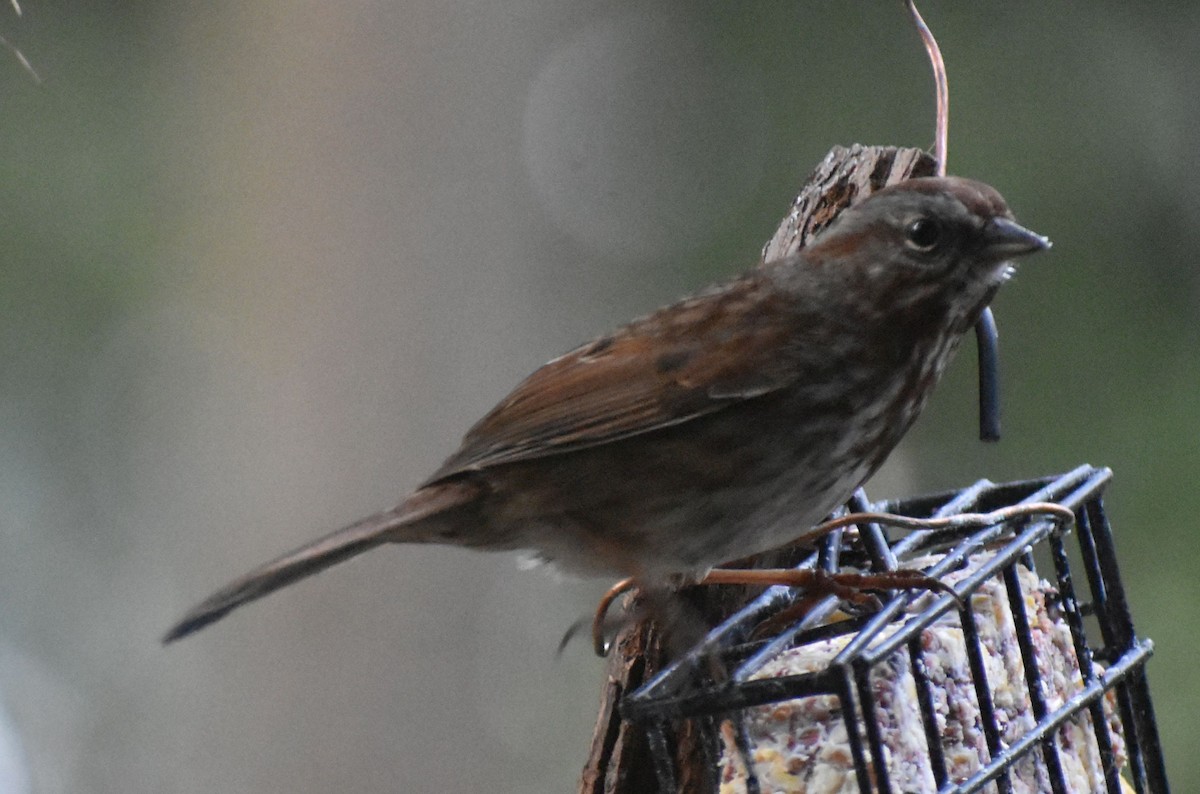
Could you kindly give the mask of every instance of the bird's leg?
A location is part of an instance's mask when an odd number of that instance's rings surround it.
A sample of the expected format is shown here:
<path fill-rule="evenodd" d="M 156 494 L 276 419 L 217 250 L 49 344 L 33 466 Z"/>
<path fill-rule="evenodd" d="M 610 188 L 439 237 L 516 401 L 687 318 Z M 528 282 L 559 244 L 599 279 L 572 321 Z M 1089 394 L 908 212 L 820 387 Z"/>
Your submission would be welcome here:
<path fill-rule="evenodd" d="M 605 625 L 607 621 L 607 614 L 613 602 L 623 594 L 635 588 L 636 584 L 633 578 L 629 577 L 619 581 L 607 590 L 598 603 L 592 622 L 592 633 L 593 649 L 597 656 L 605 657 L 609 649 L 605 636 Z"/>
<path fill-rule="evenodd" d="M 918 570 L 902 569 L 878 573 L 834 572 L 811 568 L 763 569 L 729 569 L 717 568 L 712 570 L 697 584 L 706 585 L 740 585 L 763 586 L 779 585 L 804 589 L 808 593 L 831 595 L 858 605 L 865 605 L 871 600 L 865 591 L 887 589 L 918 589 L 944 593 L 958 599 L 957 593 L 947 584 Z"/>
<path fill-rule="evenodd" d="M 780 585 L 803 589 L 806 594 L 804 599 L 781 613 L 791 617 L 804 614 L 815 600 L 828 595 L 833 595 L 858 606 L 869 606 L 875 599 L 866 591 L 889 589 L 920 589 L 949 594 L 962 605 L 961 600 L 952 587 L 917 570 L 901 569 L 880 573 L 830 572 L 820 569 L 717 569 L 712 570 L 695 585 L 736 585 L 763 586 Z M 633 578 L 626 578 L 616 583 L 602 596 L 592 620 L 592 632 L 593 649 L 598 656 L 606 656 L 609 648 L 605 635 L 608 613 L 614 601 L 638 586 Z M 780 615 L 772 619 L 772 625 L 777 623 Z"/>
<path fill-rule="evenodd" d="M 830 572 L 818 569 L 714 569 L 698 584 L 777 585 L 802 588 L 806 591 L 803 598 L 765 621 L 754 633 L 761 635 L 800 619 L 821 598 L 830 595 L 859 606 L 870 604 L 873 598 L 866 590 L 904 590 L 919 589 L 951 595 L 961 610 L 966 605 L 955 590 L 945 583 L 918 570 L 902 569 L 869 573 L 847 572 Z M 851 513 L 823 523 L 801 537 L 796 543 L 812 543 L 837 528 L 866 523 L 872 523 L 922 531 L 970 530 L 982 528 L 1021 518 L 1048 516 L 1068 526 L 1075 521 L 1074 512 L 1062 505 L 1046 502 L 1033 502 L 1010 506 L 987 513 L 967 513 L 942 517 L 922 519 L 887 513 L 865 512 Z"/>
<path fill-rule="evenodd" d="M 859 607 L 877 606 L 880 602 L 868 590 L 903 590 L 918 589 L 950 595 L 961 609 L 965 603 L 951 586 L 918 570 L 900 569 L 878 573 L 832 572 L 821 569 L 790 569 L 714 569 L 698 584 L 728 584 L 765 586 L 776 585 L 800 588 L 805 592 L 800 599 L 763 621 L 754 631 L 756 637 L 767 636 L 800 619 L 820 600 L 830 595 Z"/>
<path fill-rule="evenodd" d="M 696 585 L 741 585 L 764 586 L 779 585 L 804 589 L 808 595 L 794 607 L 783 611 L 790 616 L 799 608 L 802 615 L 811 605 L 813 596 L 832 595 L 860 606 L 871 603 L 870 590 L 912 589 L 949 594 L 962 609 L 963 601 L 951 586 L 918 570 L 904 569 L 870 573 L 834 572 L 807 568 L 767 569 L 713 568 Z M 808 544 L 839 528 L 866 522 L 915 530 L 958 530 L 982 528 L 1017 519 L 1041 515 L 1051 517 L 1067 525 L 1074 523 L 1074 512 L 1065 506 L 1049 502 L 1034 502 L 1009 506 L 987 513 L 968 513 L 924 519 L 879 512 L 852 513 L 824 522 L 799 538 L 795 544 Z M 604 635 L 607 613 L 616 599 L 637 586 L 634 578 L 626 578 L 613 585 L 602 597 L 592 621 L 593 646 L 598 656 L 605 656 L 608 650 Z M 777 624 L 778 615 L 770 621 Z"/>

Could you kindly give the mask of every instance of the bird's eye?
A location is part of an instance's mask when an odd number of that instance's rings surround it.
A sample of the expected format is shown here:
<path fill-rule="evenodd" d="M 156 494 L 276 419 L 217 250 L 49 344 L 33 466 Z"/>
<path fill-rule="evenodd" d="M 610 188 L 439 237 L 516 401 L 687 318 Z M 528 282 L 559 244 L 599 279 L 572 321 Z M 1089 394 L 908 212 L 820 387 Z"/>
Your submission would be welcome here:
<path fill-rule="evenodd" d="M 910 246 L 921 251 L 929 251 L 936 247 L 941 240 L 943 235 L 942 227 L 937 220 L 927 217 L 922 217 L 911 222 L 905 229 L 906 238 Z"/>

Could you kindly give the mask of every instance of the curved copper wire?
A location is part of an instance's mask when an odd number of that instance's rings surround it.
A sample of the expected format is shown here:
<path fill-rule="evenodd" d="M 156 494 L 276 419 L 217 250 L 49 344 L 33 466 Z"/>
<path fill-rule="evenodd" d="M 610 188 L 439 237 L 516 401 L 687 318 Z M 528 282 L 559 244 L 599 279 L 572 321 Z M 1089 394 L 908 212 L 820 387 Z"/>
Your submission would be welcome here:
<path fill-rule="evenodd" d="M 930 59 L 934 77 L 936 94 L 936 113 L 934 147 L 933 153 L 937 163 L 937 175 L 945 177 L 946 173 L 946 165 L 948 141 L 948 105 L 949 97 L 947 73 L 940 49 L 934 36 L 916 7 L 914 0 L 904 0 Z"/>

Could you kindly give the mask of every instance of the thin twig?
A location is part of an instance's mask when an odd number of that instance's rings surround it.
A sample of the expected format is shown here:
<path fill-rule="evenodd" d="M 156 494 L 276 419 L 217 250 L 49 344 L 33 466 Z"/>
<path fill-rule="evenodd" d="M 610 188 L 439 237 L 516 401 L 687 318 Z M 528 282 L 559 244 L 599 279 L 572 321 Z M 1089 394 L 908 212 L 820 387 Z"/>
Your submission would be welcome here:
<path fill-rule="evenodd" d="M 1006 507 L 987 513 L 965 513 L 942 517 L 922 519 L 882 512 L 864 512 L 848 514 L 823 523 L 797 539 L 796 543 L 807 543 L 824 536 L 836 529 L 857 524 L 870 523 L 912 530 L 978 529 L 1021 518 L 1028 518 L 1040 515 L 1050 516 L 1059 519 L 1066 527 L 1074 523 L 1074 513 L 1068 507 L 1052 502 L 1031 502 Z"/>

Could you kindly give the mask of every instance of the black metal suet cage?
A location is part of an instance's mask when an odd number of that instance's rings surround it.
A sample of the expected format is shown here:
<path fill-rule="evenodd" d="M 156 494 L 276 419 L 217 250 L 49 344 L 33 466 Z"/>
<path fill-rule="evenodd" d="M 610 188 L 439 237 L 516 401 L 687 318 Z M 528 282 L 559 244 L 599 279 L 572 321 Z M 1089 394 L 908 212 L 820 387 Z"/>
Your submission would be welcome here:
<path fill-rule="evenodd" d="M 1116 561 L 1113 539 L 1102 498 L 1112 472 L 1083 465 L 1063 475 L 1000 485 L 985 480 L 958 491 L 870 505 L 860 491 L 851 509 L 925 518 L 995 510 L 1013 505 L 1052 501 L 1074 512 L 1073 526 L 1052 516 L 1029 515 L 992 526 L 965 530 L 896 532 L 872 523 L 829 535 L 803 564 L 832 571 L 847 565 L 878 571 L 892 570 L 919 556 L 936 560 L 927 573 L 941 577 L 981 559 L 954 585 L 959 598 L 906 591 L 889 596 L 877 611 L 831 622 L 839 601 L 831 595 L 817 602 L 797 621 L 763 639 L 755 629 L 796 601 L 796 591 L 772 586 L 619 703 L 621 716 L 645 728 L 660 791 L 678 791 L 676 740 L 682 723 L 699 732 L 713 791 L 718 789 L 718 754 L 731 743 L 745 755 L 753 743 L 746 731 L 746 716 L 753 708 L 813 697 L 832 697 L 845 728 L 853 780 L 862 794 L 900 792 L 878 724 L 882 705 L 872 685 L 873 669 L 906 653 L 929 767 L 937 792 L 1013 791 L 1014 766 L 1032 757 L 1039 765 L 1043 791 L 1070 794 L 1060 737 L 1070 721 L 1086 721 L 1100 771 L 1099 791 L 1122 793 L 1121 765 L 1139 794 L 1167 794 L 1168 784 L 1145 671 L 1153 643 L 1137 636 Z M 986 746 L 976 770 L 964 779 L 952 773 L 938 736 L 946 720 L 939 721 L 921 639 L 930 626 L 958 617 L 978 712 L 973 724 Z M 989 581 L 1011 612 L 1030 710 L 1030 727 L 1015 738 L 1002 732 L 971 599 Z M 1029 608 L 1018 570 L 1031 571 L 1044 579 L 1058 620 L 1069 629 L 1069 646 L 1078 664 L 1070 694 L 1059 702 L 1046 698 L 1045 664 L 1032 637 Z M 837 635 L 839 648 L 819 669 L 796 674 L 761 676 L 762 671 L 785 653 Z M 747 765 L 742 789 L 750 794 L 771 790 L 758 780 L 753 763 Z M 713 677 L 713 659 L 720 660 L 724 675 Z"/>

